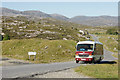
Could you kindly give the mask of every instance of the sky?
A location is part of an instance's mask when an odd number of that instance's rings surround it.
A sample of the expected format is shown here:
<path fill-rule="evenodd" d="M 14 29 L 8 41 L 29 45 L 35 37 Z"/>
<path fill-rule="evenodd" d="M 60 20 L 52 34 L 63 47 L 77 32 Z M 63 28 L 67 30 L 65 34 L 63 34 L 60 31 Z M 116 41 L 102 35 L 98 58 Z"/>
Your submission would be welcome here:
<path fill-rule="evenodd" d="M 119 2 L 119 0 L 0 0 L 3 2 Z"/>
<path fill-rule="evenodd" d="M 21 11 L 30 10 L 38 10 L 46 13 L 51 14 L 55 13 L 63 15 L 70 18 L 76 16 L 99 16 L 103 15 L 116 16 L 118 15 L 118 2 L 9 2 L 5 1 L 7 2 L 2 2 L 2 7 L 7 7 L 5 8 L 13 9 Z"/>

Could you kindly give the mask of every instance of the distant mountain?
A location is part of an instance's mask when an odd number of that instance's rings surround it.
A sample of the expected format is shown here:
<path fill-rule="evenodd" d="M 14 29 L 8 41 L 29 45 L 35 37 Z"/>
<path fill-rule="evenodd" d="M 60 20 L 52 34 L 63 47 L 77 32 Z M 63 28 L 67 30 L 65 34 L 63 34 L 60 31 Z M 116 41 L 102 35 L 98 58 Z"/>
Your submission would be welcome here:
<path fill-rule="evenodd" d="M 52 17 L 48 14 L 44 13 L 40 11 L 31 10 L 29 11 L 24 11 L 20 13 L 23 15 L 33 16 L 40 17 Z"/>
<path fill-rule="evenodd" d="M 94 17 L 88 16 L 76 16 L 74 17 L 69 19 L 70 22 L 74 22 L 80 24 L 92 26 L 117 26 L 118 22 L 118 18 L 114 16 L 92 16 Z"/>
<path fill-rule="evenodd" d="M 5 8 L 1 8 L 0 6 L 0 11 L 2 11 L 2 15 L 5 16 L 11 16 L 20 15 L 21 13 L 21 12 L 16 10 Z"/>
<path fill-rule="evenodd" d="M 43 17 L 52 17 L 48 14 L 44 13 L 40 11 L 31 10 L 27 11 L 19 11 L 6 8 L 0 8 L 0 10 L 2 10 L 3 17 L 4 16 L 16 16 L 20 15 L 25 16 L 30 16 Z"/>
<path fill-rule="evenodd" d="M 79 24 L 81 24 L 91 26 L 117 26 L 118 24 L 118 18 L 114 16 L 92 16 L 94 17 L 90 16 L 76 16 L 72 18 L 68 18 L 65 16 L 58 14 L 49 14 L 39 11 L 34 10 L 24 11 L 19 11 L 6 8 L 1 8 L 0 7 L 0 11 L 2 9 L 2 12 L 3 16 L 19 16 L 17 15 L 26 16 L 39 17 L 48 18 L 52 18 L 60 20 L 63 20 L 76 23 Z"/>
<path fill-rule="evenodd" d="M 65 16 L 58 14 L 50 14 L 52 17 L 53 18 L 60 20 L 68 20 L 70 19 Z"/>

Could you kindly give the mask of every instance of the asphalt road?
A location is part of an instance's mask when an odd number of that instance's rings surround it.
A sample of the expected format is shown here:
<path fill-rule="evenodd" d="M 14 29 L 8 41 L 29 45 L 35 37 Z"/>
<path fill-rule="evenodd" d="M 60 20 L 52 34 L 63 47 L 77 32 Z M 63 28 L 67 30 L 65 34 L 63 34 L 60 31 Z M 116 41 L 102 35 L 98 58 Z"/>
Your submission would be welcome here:
<path fill-rule="evenodd" d="M 8 66 L 2 67 L 2 77 L 5 78 L 13 78 L 24 77 L 28 77 L 34 75 L 47 73 L 56 71 L 63 70 L 70 68 L 72 68 L 82 65 L 86 65 L 86 64 L 77 64 L 73 61 L 69 62 L 63 62 L 57 63 L 43 64 L 30 64 L 15 66 Z M 104 60 L 99 64 L 103 64 L 101 63 L 106 64 L 110 64 L 115 60 L 116 60 L 118 59 L 114 57 L 110 54 L 114 54 L 113 53 L 106 50 L 104 50 Z M 94 35 L 90 35 L 94 38 L 93 39 L 97 40 L 97 39 Z M 87 65 L 91 65 L 92 64 L 88 64 Z"/>
<path fill-rule="evenodd" d="M 33 64 L 25 65 L 15 66 L 3 67 L 2 72 L 2 77 L 5 78 L 11 78 L 22 77 L 29 76 L 35 74 L 43 74 L 48 72 L 52 72 L 62 70 L 75 67 L 80 66 L 80 64 L 76 64 L 75 62 L 61 62 L 63 63 L 58 63 L 44 64 Z"/>

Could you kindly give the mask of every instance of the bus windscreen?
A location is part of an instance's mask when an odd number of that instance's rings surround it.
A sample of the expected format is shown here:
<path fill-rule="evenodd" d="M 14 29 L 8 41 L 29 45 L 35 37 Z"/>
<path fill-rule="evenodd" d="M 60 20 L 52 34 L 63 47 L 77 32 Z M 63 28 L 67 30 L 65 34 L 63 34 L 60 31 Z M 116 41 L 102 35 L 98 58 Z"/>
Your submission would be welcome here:
<path fill-rule="evenodd" d="M 78 44 L 77 47 L 77 51 L 93 51 L 93 44 Z"/>

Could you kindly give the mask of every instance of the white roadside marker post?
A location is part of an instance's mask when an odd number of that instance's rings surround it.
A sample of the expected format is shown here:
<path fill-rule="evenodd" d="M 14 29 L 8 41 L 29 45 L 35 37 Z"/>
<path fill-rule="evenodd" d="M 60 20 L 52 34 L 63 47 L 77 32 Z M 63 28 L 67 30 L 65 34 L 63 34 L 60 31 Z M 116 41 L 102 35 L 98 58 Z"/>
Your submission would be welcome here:
<path fill-rule="evenodd" d="M 36 58 L 36 54 L 38 53 L 34 52 L 28 52 L 29 58 L 30 61 L 30 56 L 33 55 L 34 55 L 34 62 Z"/>

